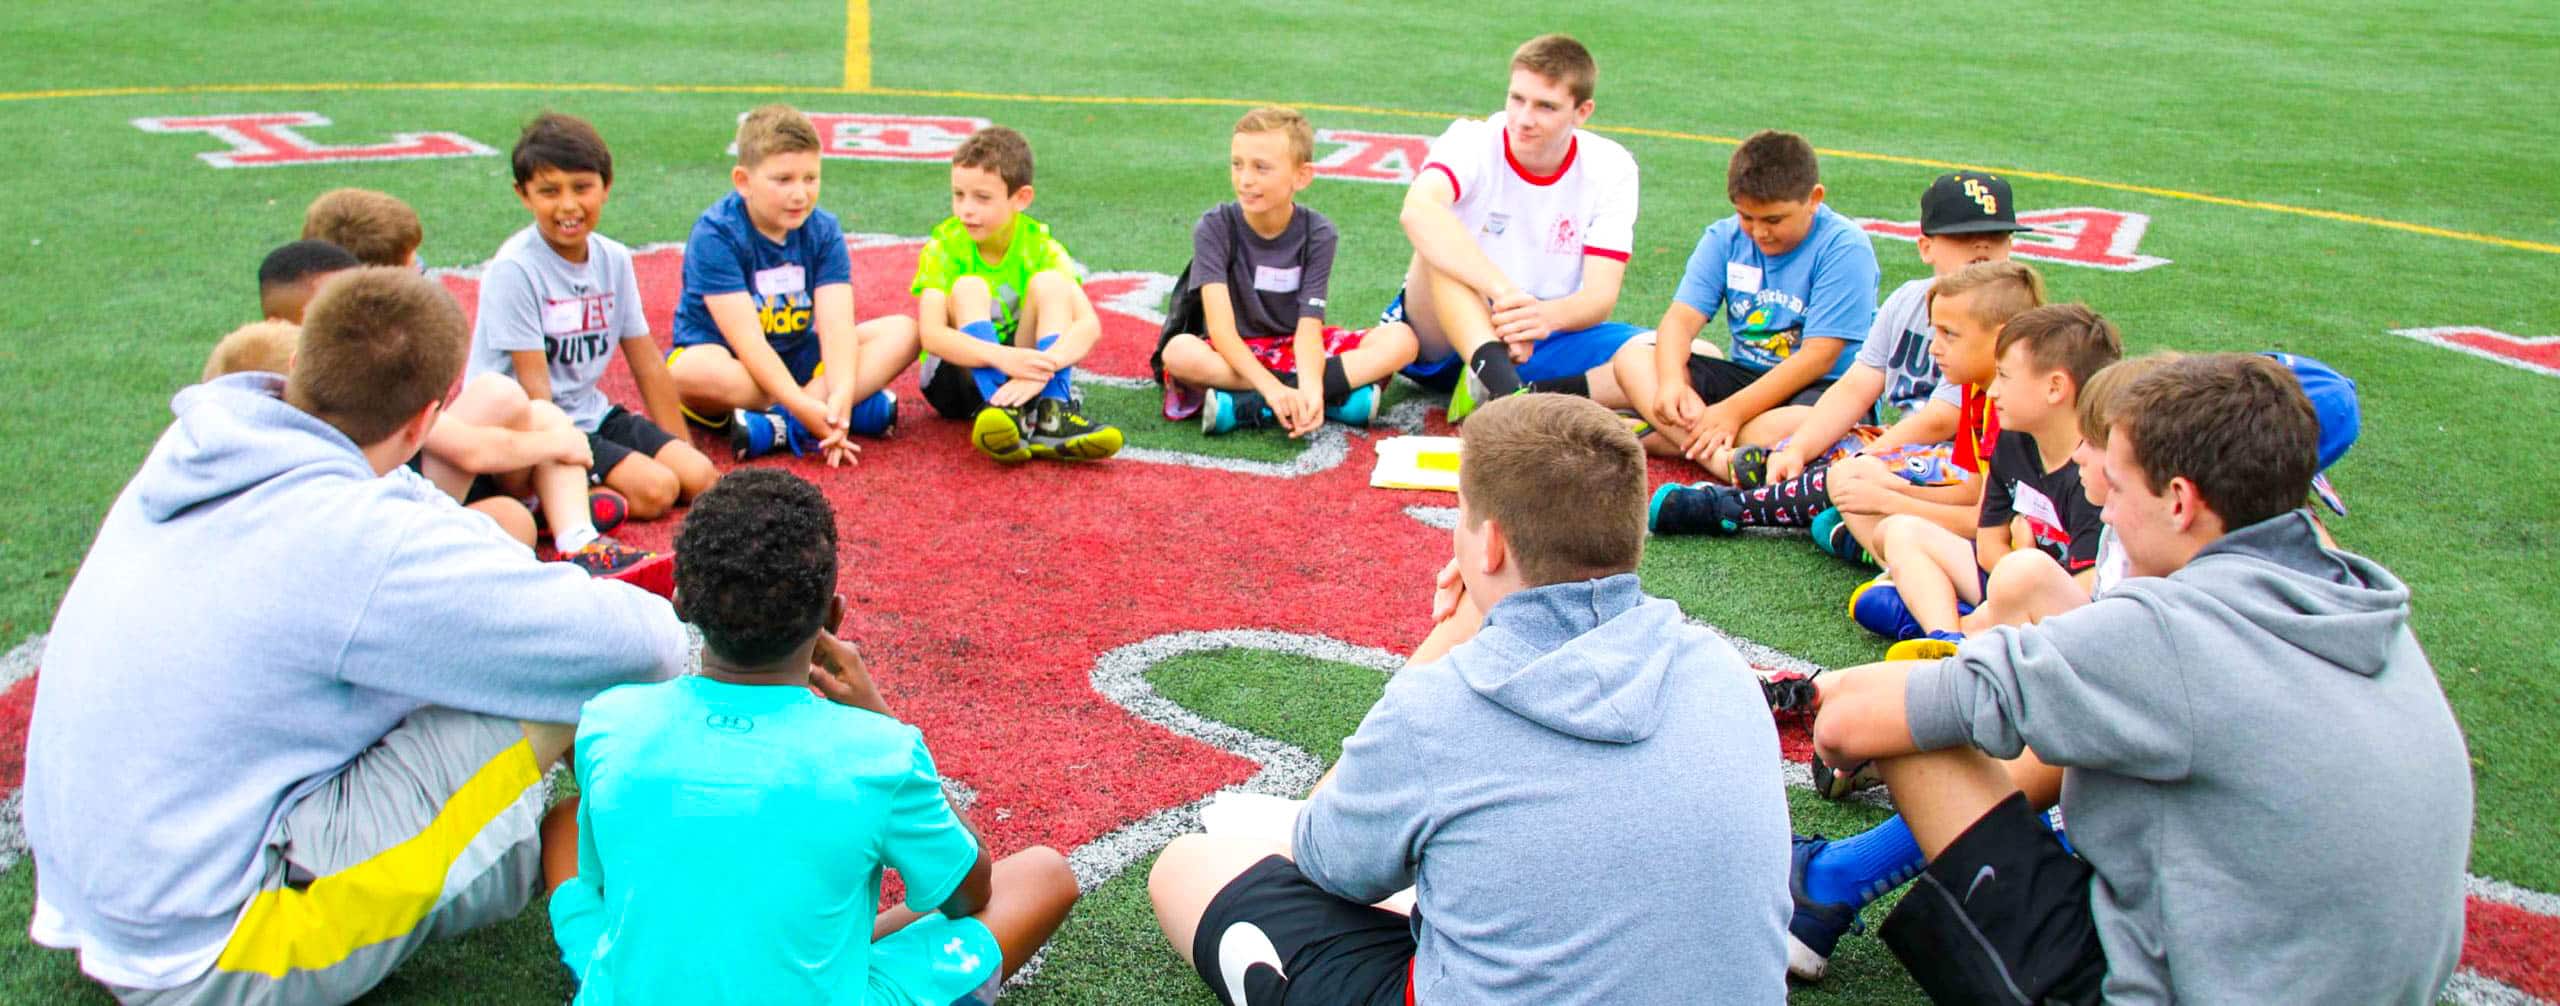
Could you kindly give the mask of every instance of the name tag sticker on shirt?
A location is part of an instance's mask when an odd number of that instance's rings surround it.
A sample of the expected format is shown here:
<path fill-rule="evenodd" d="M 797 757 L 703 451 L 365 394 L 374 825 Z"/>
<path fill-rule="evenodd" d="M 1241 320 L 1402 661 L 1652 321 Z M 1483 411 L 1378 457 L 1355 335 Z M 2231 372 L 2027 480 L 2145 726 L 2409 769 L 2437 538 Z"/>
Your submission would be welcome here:
<path fill-rule="evenodd" d="M 564 336 L 580 334 L 585 331 L 585 304 L 582 297 L 557 301 L 547 301 L 542 308 L 541 326 L 543 334 L 550 336 Z"/>
<path fill-rule="evenodd" d="M 759 297 L 767 300 L 803 293 L 806 289 L 803 269 L 795 264 L 787 264 L 757 271 L 753 276 L 753 285 Z"/>
<path fill-rule="evenodd" d="M 1259 291 L 1277 293 L 1290 293 L 1299 290 L 1301 279 L 1301 267 L 1291 267 L 1257 266 L 1255 271 L 1254 288 Z"/>
<path fill-rule="evenodd" d="M 1726 266 L 1726 285 L 1728 290 L 1737 293 L 1757 293 L 1761 287 L 1762 271 L 1760 267 L 1740 263 L 1728 262 Z"/>

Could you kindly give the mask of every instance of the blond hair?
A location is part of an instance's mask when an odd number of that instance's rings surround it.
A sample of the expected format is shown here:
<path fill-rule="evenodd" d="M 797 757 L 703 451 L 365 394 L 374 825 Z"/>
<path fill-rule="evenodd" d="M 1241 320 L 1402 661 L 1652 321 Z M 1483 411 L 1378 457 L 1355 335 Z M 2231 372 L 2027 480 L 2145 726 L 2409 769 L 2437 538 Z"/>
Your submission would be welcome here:
<path fill-rule="evenodd" d="M 1487 519 L 1498 520 L 1526 584 L 1535 586 L 1632 572 L 1641 558 L 1646 529 L 1645 459 L 1642 446 L 1623 420 L 1587 398 L 1554 394 L 1529 394 L 1500 398 L 1467 417 L 1459 467 L 1463 517 L 1473 529 Z"/>
<path fill-rule="evenodd" d="M 751 170 L 770 156 L 788 153 L 817 153 L 823 149 L 814 124 L 806 115 L 788 104 L 776 103 L 753 108 L 741 121 L 736 134 L 737 165 Z"/>
<path fill-rule="evenodd" d="M 354 188 L 340 188 L 323 193 L 308 206 L 301 238 L 308 240 L 322 240 L 339 246 L 369 266 L 406 266 L 422 243 L 422 227 L 417 212 L 400 199 L 381 192 Z"/>
<path fill-rule="evenodd" d="M 1294 108 L 1275 106 L 1262 106 L 1249 111 L 1237 121 L 1232 133 L 1241 134 L 1280 131 L 1287 136 L 1295 164 L 1308 164 L 1313 159 L 1314 139 L 1310 122 Z"/>
<path fill-rule="evenodd" d="M 1930 303 L 1941 296 L 1974 295 L 1969 305 L 1975 321 L 1995 326 L 2004 325 L 2017 316 L 2046 303 L 2046 291 L 2041 275 L 2025 263 L 2009 260 L 1973 263 L 1934 282 L 1929 293 Z"/>
<path fill-rule="evenodd" d="M 292 322 L 271 319 L 251 323 L 236 329 L 219 340 L 206 361 L 201 379 L 207 381 L 229 374 L 254 371 L 281 374 L 287 373 L 299 339 L 300 327 Z"/>

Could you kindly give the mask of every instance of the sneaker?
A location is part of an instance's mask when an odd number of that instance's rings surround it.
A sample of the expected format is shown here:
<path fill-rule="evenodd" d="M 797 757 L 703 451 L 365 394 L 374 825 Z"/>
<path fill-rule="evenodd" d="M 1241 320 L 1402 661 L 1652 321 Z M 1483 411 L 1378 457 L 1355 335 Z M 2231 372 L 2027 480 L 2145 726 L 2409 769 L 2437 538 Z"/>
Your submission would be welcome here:
<path fill-rule="evenodd" d="M 1655 492 L 1648 507 L 1648 528 L 1656 535 L 1705 534 L 1715 536 L 1729 536 L 1741 530 L 1741 503 L 1739 494 L 1731 488 L 1704 482 L 1685 485 L 1668 482 Z"/>
<path fill-rule="evenodd" d="M 1811 788 L 1823 798 L 1835 801 L 1845 800 L 1855 793 L 1881 785 L 1882 779 L 1875 769 L 1873 760 L 1861 765 L 1852 772 L 1843 772 L 1836 767 L 1827 765 L 1817 752 L 1810 760 Z"/>
<path fill-rule="evenodd" d="M 1880 574 L 1853 589 L 1848 601 L 1849 616 L 1862 627 L 1890 641 L 1910 640 L 1927 632 L 1917 623 L 1888 574 Z"/>
<path fill-rule="evenodd" d="M 1907 638 L 1890 646 L 1886 654 L 1887 660 L 1938 660 L 1955 655 L 1958 645 L 1964 638 L 1961 633 L 1942 631 L 1932 631 L 1914 638 Z"/>
<path fill-rule="evenodd" d="M 897 420 L 897 398 L 893 392 L 884 389 L 854 406 L 848 417 L 847 426 L 852 433 L 872 437 L 887 437 L 894 431 Z"/>
<path fill-rule="evenodd" d="M 625 582 L 663 597 L 673 598 L 676 556 L 626 546 L 611 538 L 601 536 L 576 552 L 562 556 L 561 560 L 578 566 L 594 578 Z"/>
<path fill-rule="evenodd" d="M 1351 426 L 1365 428 L 1373 424 L 1382 396 L 1380 385 L 1366 385 L 1353 390 L 1341 404 L 1328 407 L 1324 412 L 1328 419 Z"/>
<path fill-rule="evenodd" d="M 1002 464 L 1017 464 L 1032 458 L 1032 449 L 1025 443 L 1024 426 L 1020 409 L 988 406 L 981 409 L 973 419 L 971 439 L 974 446 L 982 453 Z"/>
<path fill-rule="evenodd" d="M 1768 448 L 1760 446 L 1750 446 L 1736 449 L 1730 459 L 1734 486 L 1741 489 L 1754 489 L 1767 484 L 1767 466 L 1770 453 Z"/>
<path fill-rule="evenodd" d="M 1269 408 L 1265 399 L 1257 392 L 1208 389 L 1200 411 L 1203 435 L 1219 435 L 1246 428 L 1257 428 L 1276 424 L 1276 417 Z"/>
<path fill-rule="evenodd" d="M 816 450 L 817 440 L 787 409 L 776 407 L 762 411 L 734 410 L 729 428 L 729 437 L 733 452 L 740 461 L 786 450 L 796 457 Z"/>
<path fill-rule="evenodd" d="M 1853 931 L 1864 932 L 1857 906 L 1813 901 L 1806 892 L 1805 879 L 1812 858 L 1828 845 L 1828 841 L 1819 835 L 1795 837 L 1791 856 L 1790 889 L 1794 907 L 1788 927 L 1788 972 L 1790 977 L 1807 982 L 1818 982 L 1826 973 L 1828 961 L 1842 936 Z"/>
<path fill-rule="evenodd" d="M 590 488 L 588 495 L 591 524 L 599 534 L 607 533 L 621 526 L 628 519 L 629 503 L 623 495 L 611 488 Z"/>
<path fill-rule="evenodd" d="M 1808 527 L 1813 543 L 1822 551 L 1846 562 L 1871 566 L 1878 565 L 1870 554 L 1859 544 L 1837 508 L 1826 508 L 1815 516 Z"/>
<path fill-rule="evenodd" d="M 1029 408 L 1028 449 L 1033 456 L 1056 460 L 1097 460 L 1114 456 L 1124 445 L 1123 433 L 1113 426 L 1094 423 L 1082 416 L 1073 404 L 1062 399 L 1045 398 L 1035 401 Z"/>
<path fill-rule="evenodd" d="M 1760 680 L 1765 699 L 1774 713 L 1785 714 L 1801 713 L 1811 709 L 1816 699 L 1813 677 L 1802 672 L 1789 670 L 1775 670 L 1762 675 Z"/>

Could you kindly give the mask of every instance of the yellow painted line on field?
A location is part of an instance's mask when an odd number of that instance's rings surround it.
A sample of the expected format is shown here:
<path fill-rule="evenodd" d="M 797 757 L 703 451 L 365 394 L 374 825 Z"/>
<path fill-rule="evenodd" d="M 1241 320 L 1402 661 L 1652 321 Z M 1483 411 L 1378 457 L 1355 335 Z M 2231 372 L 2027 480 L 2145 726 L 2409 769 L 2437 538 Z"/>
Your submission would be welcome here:
<path fill-rule="evenodd" d="M 379 92 L 562 92 L 659 94 L 798 94 L 925 98 L 1001 102 L 1100 106 L 1251 108 L 1271 101 L 1218 97 L 1066 95 L 859 86 L 855 78 L 869 79 L 867 0 L 848 0 L 846 86 L 664 84 L 487 82 L 344 82 L 201 84 L 52 89 L 0 93 L 0 103 L 168 95 Z M 1819 149 L 1823 156 L 1943 170 L 1975 170 L 2022 178 L 2343 223 L 2537 253 L 2560 255 L 2560 244 L 2434 226 L 2327 209 L 2247 199 L 2057 173 L 1853 150 Z M 1297 102 L 1299 110 L 1444 121 L 1468 114 L 1335 103 Z M 1604 125 L 1591 128 L 1601 133 L 1733 146 L 1741 142 L 1739 138 L 1645 127 Z M 852 17 L 859 9 L 864 15 L 858 23 Z"/>
<path fill-rule="evenodd" d="M 872 82 L 870 48 L 870 14 L 867 0 L 846 0 L 843 85 L 846 92 L 859 92 L 869 88 Z"/>

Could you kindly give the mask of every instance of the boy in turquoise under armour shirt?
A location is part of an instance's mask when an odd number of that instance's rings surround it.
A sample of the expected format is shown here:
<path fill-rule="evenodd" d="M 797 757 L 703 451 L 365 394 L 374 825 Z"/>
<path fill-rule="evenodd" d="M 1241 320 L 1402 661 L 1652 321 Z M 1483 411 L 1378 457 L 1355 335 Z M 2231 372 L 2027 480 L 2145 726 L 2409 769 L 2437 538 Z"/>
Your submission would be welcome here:
<path fill-rule="evenodd" d="M 646 687 L 610 689 L 585 705 L 574 754 L 582 797 L 556 806 L 544 823 L 544 857 L 556 940 L 587 1004 L 673 996 L 690 1002 L 947 1004 L 992 1001 L 1003 977 L 1027 961 L 1064 919 L 1077 895 L 1076 880 L 1057 851 L 1036 846 L 995 861 L 947 798 L 919 731 L 890 717 L 858 653 L 825 629 L 841 617 L 834 514 L 815 486 L 778 469 L 739 469 L 698 499 L 677 540 L 703 557 L 678 568 L 678 613 L 703 632 L 702 673 Z M 904 907 L 875 915 L 883 867 L 897 868 L 905 885 Z"/>
<path fill-rule="evenodd" d="M 1079 267 L 1044 224 L 1023 213 L 1033 200 L 1031 148 L 1019 132 L 996 125 L 974 133 L 954 151 L 951 170 L 953 215 L 936 226 L 922 252 L 910 290 L 918 297 L 918 330 L 926 357 L 918 374 L 925 398 L 942 416 L 972 421 L 972 444 L 1000 463 L 1016 464 L 1029 459 L 1092 460 L 1113 456 L 1124 443 L 1120 430 L 1082 417 L 1071 384 L 1072 367 L 1088 354 L 1100 336 L 1099 319 L 1079 282 Z"/>

